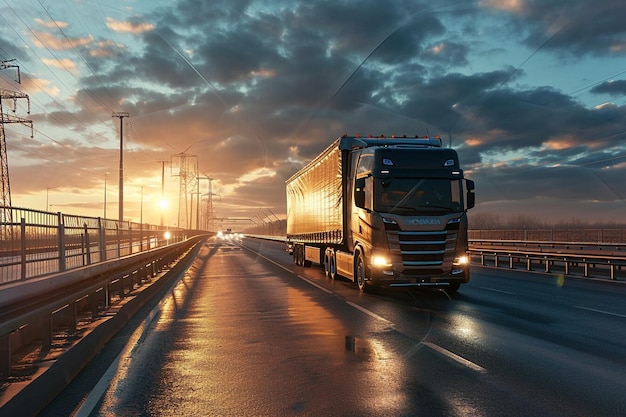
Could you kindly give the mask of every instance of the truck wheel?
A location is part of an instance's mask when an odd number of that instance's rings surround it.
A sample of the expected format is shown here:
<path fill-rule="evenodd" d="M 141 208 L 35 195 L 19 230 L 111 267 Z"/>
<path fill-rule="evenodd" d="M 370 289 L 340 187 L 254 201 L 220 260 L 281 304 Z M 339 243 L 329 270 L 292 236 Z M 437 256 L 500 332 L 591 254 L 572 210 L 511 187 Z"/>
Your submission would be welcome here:
<path fill-rule="evenodd" d="M 337 275 L 336 258 L 334 251 L 330 256 L 329 259 L 329 270 L 330 274 L 329 277 L 333 280 L 337 279 L 338 273 Z"/>
<path fill-rule="evenodd" d="M 303 250 L 302 246 L 298 245 L 294 247 L 294 263 L 299 266 L 301 266 L 303 263 Z"/>
<path fill-rule="evenodd" d="M 329 278 L 331 277 L 331 273 L 330 266 L 331 268 L 330 259 L 330 255 L 327 253 L 325 253 L 324 260 L 324 272 L 326 277 Z"/>
<path fill-rule="evenodd" d="M 362 255 L 359 253 L 357 257 L 357 260 L 355 264 L 355 276 L 358 287 L 361 292 L 367 292 L 366 275 L 366 269 L 364 260 Z"/>

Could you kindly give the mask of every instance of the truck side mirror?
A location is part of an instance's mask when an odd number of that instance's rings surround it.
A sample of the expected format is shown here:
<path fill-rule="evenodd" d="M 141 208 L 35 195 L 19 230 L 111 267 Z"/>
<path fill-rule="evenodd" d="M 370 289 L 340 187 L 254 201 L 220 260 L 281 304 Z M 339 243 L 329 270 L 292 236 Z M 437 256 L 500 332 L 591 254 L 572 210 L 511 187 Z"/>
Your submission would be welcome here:
<path fill-rule="evenodd" d="M 474 194 L 475 185 L 474 181 L 470 180 L 466 180 L 467 196 L 467 209 L 472 209 L 475 205 L 475 192 Z"/>
<path fill-rule="evenodd" d="M 364 208 L 365 204 L 365 178 L 360 178 L 355 180 L 355 186 L 354 193 L 355 205 L 360 208 Z"/>

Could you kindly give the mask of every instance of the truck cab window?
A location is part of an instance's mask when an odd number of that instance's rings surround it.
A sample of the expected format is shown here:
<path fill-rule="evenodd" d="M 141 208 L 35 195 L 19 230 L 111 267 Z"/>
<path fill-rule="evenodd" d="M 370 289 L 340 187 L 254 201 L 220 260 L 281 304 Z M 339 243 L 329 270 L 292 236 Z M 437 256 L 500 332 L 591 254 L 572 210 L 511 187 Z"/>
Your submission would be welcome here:
<path fill-rule="evenodd" d="M 409 214 L 433 214 L 441 212 L 457 211 L 461 210 L 461 197 L 459 181 L 446 179 L 428 179 L 394 178 L 392 182 L 388 179 L 381 180 L 378 184 L 374 198 L 376 211 Z"/>

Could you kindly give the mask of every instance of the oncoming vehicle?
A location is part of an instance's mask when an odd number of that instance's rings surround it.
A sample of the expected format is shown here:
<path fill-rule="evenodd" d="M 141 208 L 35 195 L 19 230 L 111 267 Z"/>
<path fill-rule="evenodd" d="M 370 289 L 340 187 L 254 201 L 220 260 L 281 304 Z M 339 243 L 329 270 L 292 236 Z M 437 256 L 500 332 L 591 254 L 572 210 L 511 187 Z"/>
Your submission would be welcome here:
<path fill-rule="evenodd" d="M 356 282 L 362 292 L 371 284 L 393 287 L 428 287 L 443 288 L 450 292 L 456 292 L 462 283 L 470 282 L 469 267 L 466 211 L 475 205 L 474 181 L 465 179 L 455 150 L 442 147 L 440 138 L 417 137 L 413 138 L 344 136 L 336 140 L 316 158 L 286 181 L 287 203 L 287 240 L 293 243 L 293 255 L 295 264 L 308 266 L 315 262 L 324 265 L 326 275 L 333 279 L 340 275 Z"/>

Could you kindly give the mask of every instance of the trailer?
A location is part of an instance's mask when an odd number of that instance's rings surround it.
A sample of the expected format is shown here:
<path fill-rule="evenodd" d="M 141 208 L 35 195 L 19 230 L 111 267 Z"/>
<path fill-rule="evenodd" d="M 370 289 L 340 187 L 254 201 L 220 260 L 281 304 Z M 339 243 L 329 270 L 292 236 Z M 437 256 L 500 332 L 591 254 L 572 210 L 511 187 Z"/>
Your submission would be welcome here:
<path fill-rule="evenodd" d="M 362 292 L 372 286 L 440 288 L 453 293 L 470 280 L 467 229 L 467 210 L 475 205 L 474 182 L 464 178 L 456 150 L 442 146 L 440 138 L 418 137 L 365 137 L 344 135 L 336 140 L 314 159 L 286 181 L 287 207 L 287 240 L 292 246 L 294 263 L 302 266 L 323 265 L 326 275 L 332 279 L 343 277 L 355 282 Z"/>

